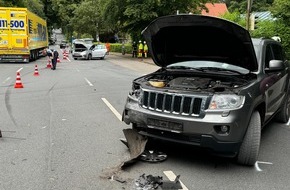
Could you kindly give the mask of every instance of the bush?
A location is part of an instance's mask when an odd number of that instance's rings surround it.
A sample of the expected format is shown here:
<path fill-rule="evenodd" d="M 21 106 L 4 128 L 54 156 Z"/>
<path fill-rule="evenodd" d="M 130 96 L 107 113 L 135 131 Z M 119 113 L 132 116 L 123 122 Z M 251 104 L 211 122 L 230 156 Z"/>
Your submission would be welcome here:
<path fill-rule="evenodd" d="M 122 44 L 120 43 L 111 43 L 110 46 L 110 51 L 113 52 L 122 53 Z M 125 44 L 125 53 L 128 54 L 132 54 L 132 45 L 130 44 Z"/>

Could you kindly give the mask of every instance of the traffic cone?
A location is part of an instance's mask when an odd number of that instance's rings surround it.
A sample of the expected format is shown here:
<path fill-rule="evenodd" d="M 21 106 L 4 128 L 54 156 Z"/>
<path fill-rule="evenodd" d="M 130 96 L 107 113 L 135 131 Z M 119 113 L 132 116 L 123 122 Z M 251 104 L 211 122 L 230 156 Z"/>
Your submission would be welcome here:
<path fill-rule="evenodd" d="M 20 76 L 20 72 L 17 72 L 16 82 L 15 83 L 14 88 L 23 88 L 23 87 Z"/>
<path fill-rule="evenodd" d="M 50 59 L 48 59 L 47 68 L 51 68 L 51 63 Z"/>
<path fill-rule="evenodd" d="M 57 63 L 60 63 L 60 59 L 58 57 L 57 59 Z"/>
<path fill-rule="evenodd" d="M 65 52 L 63 55 L 63 59 L 66 60 L 67 58 L 67 54 Z"/>
<path fill-rule="evenodd" d="M 35 67 L 34 76 L 39 76 L 38 68 L 36 64 Z"/>

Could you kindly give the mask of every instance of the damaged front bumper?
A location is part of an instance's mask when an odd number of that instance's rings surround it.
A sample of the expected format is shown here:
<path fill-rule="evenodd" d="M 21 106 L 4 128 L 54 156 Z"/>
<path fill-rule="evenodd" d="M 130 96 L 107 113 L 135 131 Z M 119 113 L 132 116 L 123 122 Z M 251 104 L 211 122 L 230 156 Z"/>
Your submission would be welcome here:
<path fill-rule="evenodd" d="M 137 130 L 142 135 L 155 138 L 173 142 L 192 145 L 210 149 L 215 152 L 230 153 L 229 156 L 238 152 L 241 143 L 246 130 L 247 123 L 245 123 L 246 119 L 240 119 L 239 113 L 249 108 L 246 106 L 239 110 L 228 111 L 228 113 L 220 112 L 205 112 L 202 117 L 191 117 L 167 113 L 157 112 L 140 107 L 137 99 L 129 95 L 125 107 L 123 114 L 123 121 L 127 124 L 133 124 L 133 128 Z M 221 130 L 224 125 L 229 129 L 224 133 Z"/>

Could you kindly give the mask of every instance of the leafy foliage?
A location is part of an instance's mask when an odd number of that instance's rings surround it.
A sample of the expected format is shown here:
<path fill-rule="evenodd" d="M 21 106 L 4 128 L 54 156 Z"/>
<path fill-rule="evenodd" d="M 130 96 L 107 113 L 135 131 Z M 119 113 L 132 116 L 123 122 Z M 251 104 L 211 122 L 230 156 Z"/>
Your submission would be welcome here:
<path fill-rule="evenodd" d="M 225 0 L 226 5 L 227 4 L 229 12 L 237 11 L 241 13 L 246 13 L 247 7 L 247 0 Z M 269 10 L 269 6 L 270 8 L 274 0 L 253 0 L 252 7 L 251 11 L 256 12 L 261 11 L 265 11 Z"/>
<path fill-rule="evenodd" d="M 275 0 L 273 4 L 273 8 L 272 6 L 271 11 L 272 11 L 274 16 L 277 18 L 282 20 L 286 25 L 290 26 L 290 1 L 288 0 Z"/>
<path fill-rule="evenodd" d="M 229 20 L 242 26 L 243 27 L 247 26 L 246 25 L 246 22 L 245 17 L 244 19 L 238 11 L 234 11 L 233 13 L 229 13 L 229 12 L 224 14 L 223 16 L 222 14 L 222 18 L 227 19 L 225 20 Z"/>

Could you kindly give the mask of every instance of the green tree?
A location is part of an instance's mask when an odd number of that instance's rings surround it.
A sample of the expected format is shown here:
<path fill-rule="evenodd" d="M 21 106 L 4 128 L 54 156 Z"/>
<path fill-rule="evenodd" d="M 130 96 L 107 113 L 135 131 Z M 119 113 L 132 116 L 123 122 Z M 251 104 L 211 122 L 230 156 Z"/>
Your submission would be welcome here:
<path fill-rule="evenodd" d="M 23 1 L 25 5 L 25 7 L 27 7 L 30 11 L 43 18 L 46 18 L 46 16 L 44 12 L 44 5 L 42 1 L 36 0 L 23 0 Z"/>
<path fill-rule="evenodd" d="M 71 20 L 74 16 L 74 10 L 76 10 L 80 3 L 84 1 L 82 0 L 51 0 L 52 11 L 55 13 L 60 20 L 60 25 L 57 25 L 57 26 L 62 28 L 67 37 L 72 36 L 73 32 L 73 28 L 72 24 L 74 24 L 70 22 Z"/>
<path fill-rule="evenodd" d="M 104 3 L 103 12 L 104 22 L 111 26 L 117 25 L 114 29 L 118 29 L 121 31 L 130 33 L 133 40 L 138 40 L 140 37 L 141 31 L 153 20 L 158 17 L 167 15 L 176 14 L 178 10 L 181 13 L 196 13 L 208 0 L 178 0 L 180 1 L 172 0 L 136 0 L 126 0 L 122 1 L 114 0 L 108 0 L 107 3 Z"/>
<path fill-rule="evenodd" d="M 225 2 L 227 5 L 228 9 L 230 12 L 237 11 L 241 13 L 246 13 L 247 7 L 247 0 L 225 0 Z M 254 12 L 263 11 L 267 11 L 272 4 L 273 2 L 273 0 L 253 0 L 252 7 L 252 11 Z"/>
<path fill-rule="evenodd" d="M 233 12 L 232 13 L 228 12 L 223 15 L 222 14 L 222 18 L 227 19 L 225 20 L 229 20 L 240 25 L 245 28 L 246 24 L 246 21 L 244 17 L 242 17 L 240 13 L 237 10 Z"/>
<path fill-rule="evenodd" d="M 0 0 L 0 6 L 7 7 L 26 7 L 26 5 L 24 1 L 22 0 Z"/>
<path fill-rule="evenodd" d="M 102 30 L 103 26 L 103 22 L 101 17 L 101 13 L 100 8 L 101 10 L 100 4 L 100 0 L 86 0 L 79 4 L 79 6 L 74 10 L 73 15 L 75 16 L 71 19 L 70 23 L 77 34 L 79 34 L 78 37 L 83 34 L 88 34 L 96 40 L 96 35 Z"/>
<path fill-rule="evenodd" d="M 272 6 L 271 10 L 274 16 L 275 17 L 282 20 L 286 25 L 290 26 L 290 1 L 288 0 L 275 0 L 273 4 L 273 8 Z"/>

